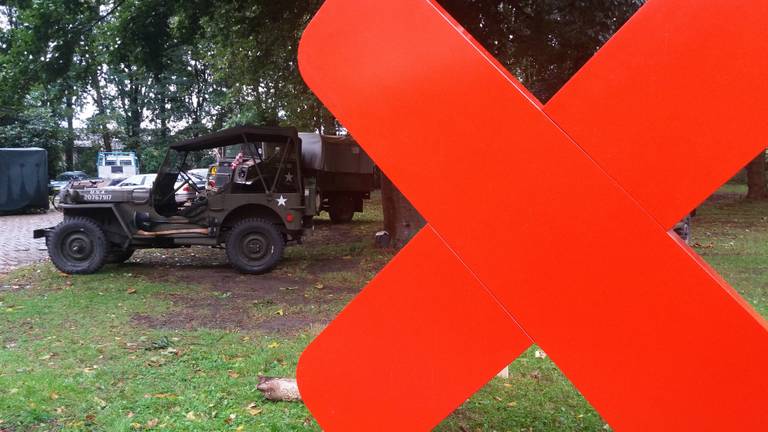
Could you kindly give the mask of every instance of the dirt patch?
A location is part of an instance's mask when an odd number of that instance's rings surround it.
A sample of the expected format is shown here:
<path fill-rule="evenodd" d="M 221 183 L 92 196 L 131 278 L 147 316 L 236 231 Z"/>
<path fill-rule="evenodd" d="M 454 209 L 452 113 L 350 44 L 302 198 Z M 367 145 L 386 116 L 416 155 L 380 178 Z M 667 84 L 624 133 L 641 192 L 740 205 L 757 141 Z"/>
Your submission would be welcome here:
<path fill-rule="evenodd" d="M 707 198 L 706 202 L 711 204 L 735 203 L 744 200 L 744 194 L 732 192 L 717 192 Z"/>
<path fill-rule="evenodd" d="M 267 275 L 255 276 L 238 274 L 228 267 L 205 267 L 182 268 L 183 275 L 166 274 L 151 278 L 167 283 L 181 280 L 194 281 L 189 290 L 161 295 L 163 299 L 171 302 L 173 306 L 167 313 L 158 316 L 138 315 L 133 318 L 134 323 L 152 328 L 181 329 L 189 330 L 203 328 L 231 330 L 258 331 L 270 333 L 293 333 L 317 324 L 324 325 L 330 320 L 340 299 L 351 299 L 360 288 L 322 286 L 319 290 L 312 280 Z M 143 274 L 145 269 L 139 264 L 132 267 L 136 274 Z"/>
<path fill-rule="evenodd" d="M 297 332 L 315 327 L 324 327 L 331 321 L 333 317 L 329 316 L 324 319 L 313 315 L 304 314 L 302 315 L 296 315 L 289 317 L 276 317 L 267 319 L 259 323 L 258 330 L 265 333 L 286 335 L 293 334 Z"/>
<path fill-rule="evenodd" d="M 360 267 L 360 260 L 349 257 L 345 257 L 341 259 L 324 259 L 312 261 L 306 268 L 307 272 L 314 275 L 321 275 L 326 273 L 347 272 L 352 272 L 357 271 Z"/>
<path fill-rule="evenodd" d="M 287 257 L 274 272 L 263 275 L 242 275 L 228 265 L 225 252 L 220 249 L 198 247 L 169 250 L 138 251 L 130 261 L 120 267 L 121 271 L 155 282 L 188 286 L 189 290 L 159 295 L 162 299 L 172 302 L 170 310 L 160 316 L 136 315 L 131 319 L 135 324 L 152 328 L 192 330 L 201 328 L 252 331 L 274 334 L 291 334 L 329 323 L 339 310 L 363 288 L 360 284 L 347 282 L 355 278 L 323 278 L 325 274 L 356 274 L 370 269 L 370 262 L 363 268 L 360 253 L 353 255 L 348 250 L 350 246 L 367 248 L 373 245 L 373 234 L 379 225 L 374 223 L 354 223 L 346 225 L 334 225 L 320 223 L 306 243 Z"/>

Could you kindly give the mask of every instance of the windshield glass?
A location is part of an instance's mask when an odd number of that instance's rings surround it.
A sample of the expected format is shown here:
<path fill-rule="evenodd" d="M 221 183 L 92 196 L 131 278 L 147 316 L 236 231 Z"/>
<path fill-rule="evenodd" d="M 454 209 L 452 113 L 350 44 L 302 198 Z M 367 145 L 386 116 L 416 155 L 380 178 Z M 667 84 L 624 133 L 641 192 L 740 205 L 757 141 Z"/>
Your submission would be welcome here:
<path fill-rule="evenodd" d="M 167 216 L 175 215 L 178 209 L 174 194 L 189 184 L 191 190 L 195 190 L 195 186 L 201 189 L 205 189 L 205 178 L 190 174 L 190 170 L 203 168 L 207 173 L 207 167 L 213 162 L 212 151 L 196 151 L 192 152 L 169 149 L 165 159 L 157 174 L 152 190 L 152 198 L 155 209 L 159 214 Z"/>

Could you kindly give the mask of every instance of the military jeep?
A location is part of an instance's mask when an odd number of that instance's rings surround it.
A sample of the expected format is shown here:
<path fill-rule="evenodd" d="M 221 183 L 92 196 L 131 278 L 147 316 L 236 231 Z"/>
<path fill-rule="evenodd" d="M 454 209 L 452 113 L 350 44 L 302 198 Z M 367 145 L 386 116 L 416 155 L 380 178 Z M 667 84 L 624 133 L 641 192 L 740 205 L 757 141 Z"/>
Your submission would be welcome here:
<path fill-rule="evenodd" d="M 305 229 L 312 226 L 316 195 L 312 184 L 305 185 L 301 170 L 301 141 L 295 128 L 270 128 L 246 126 L 234 128 L 171 145 L 164 161 L 151 188 L 122 189 L 113 187 L 86 189 L 65 189 L 61 194 L 61 208 L 64 214 L 64 221 L 55 227 L 34 231 L 34 238 L 45 237 L 51 259 L 55 266 L 64 273 L 85 274 L 96 272 L 106 263 L 124 262 L 139 248 L 176 248 L 197 245 L 225 248 L 229 263 L 243 273 L 261 274 L 270 270 L 280 261 L 285 246 L 291 242 L 300 243 Z M 217 168 L 214 188 L 200 188 L 189 175 L 191 156 L 215 149 L 234 146 L 238 154 L 235 160 Z M 189 188 L 196 192 L 194 199 L 179 204 L 175 196 L 180 188 Z"/>

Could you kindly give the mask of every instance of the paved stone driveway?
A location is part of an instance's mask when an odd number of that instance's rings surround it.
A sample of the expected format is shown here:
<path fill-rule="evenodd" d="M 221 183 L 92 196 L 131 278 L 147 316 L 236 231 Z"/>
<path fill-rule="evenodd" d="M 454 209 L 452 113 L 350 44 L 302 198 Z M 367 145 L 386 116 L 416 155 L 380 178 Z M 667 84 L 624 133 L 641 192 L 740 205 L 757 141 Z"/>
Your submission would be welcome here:
<path fill-rule="evenodd" d="M 43 260 L 48 257 L 44 239 L 32 239 L 32 233 L 34 229 L 53 226 L 59 223 L 62 219 L 62 213 L 53 211 L 43 214 L 0 216 L 0 273 L 5 273 L 14 268 Z"/>

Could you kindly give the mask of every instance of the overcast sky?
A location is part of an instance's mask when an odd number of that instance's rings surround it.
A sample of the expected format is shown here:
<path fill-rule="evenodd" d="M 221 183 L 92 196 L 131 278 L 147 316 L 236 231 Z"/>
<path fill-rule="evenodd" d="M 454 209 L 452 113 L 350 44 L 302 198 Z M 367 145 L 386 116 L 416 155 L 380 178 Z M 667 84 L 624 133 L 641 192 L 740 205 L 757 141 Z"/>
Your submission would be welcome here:
<path fill-rule="evenodd" d="M 9 29 L 9 25 L 8 21 L 5 10 L 7 9 L 4 8 L 0 9 L 0 29 L 5 30 Z"/>

